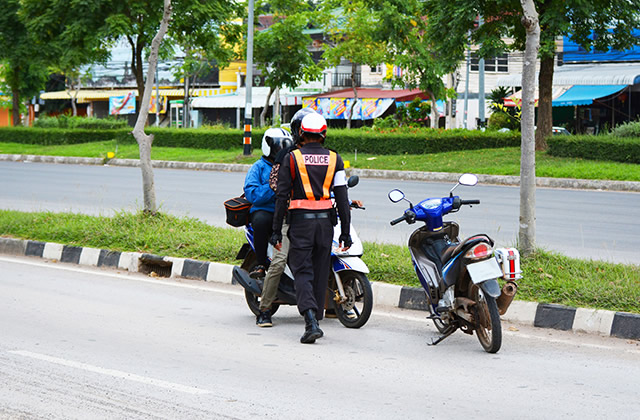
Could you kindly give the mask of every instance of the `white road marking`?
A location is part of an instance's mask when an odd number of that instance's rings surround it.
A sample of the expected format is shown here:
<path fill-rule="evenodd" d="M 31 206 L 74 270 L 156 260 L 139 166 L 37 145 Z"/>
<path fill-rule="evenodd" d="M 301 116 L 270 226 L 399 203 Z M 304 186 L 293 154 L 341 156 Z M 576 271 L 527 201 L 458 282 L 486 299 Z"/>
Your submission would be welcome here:
<path fill-rule="evenodd" d="M 35 353 L 27 351 L 8 351 L 8 353 L 61 365 L 113 377 L 155 386 L 167 389 L 196 395 L 207 394 L 211 393 L 211 391 L 206 390 L 170 382 L 147 377 L 112 369 L 103 368 L 83 363 L 54 357 L 42 354 Z"/>
<path fill-rule="evenodd" d="M 214 284 L 208 287 L 190 284 L 179 283 L 174 280 L 155 280 L 133 275 L 136 274 L 144 275 L 141 273 L 135 273 L 123 274 L 103 272 L 96 270 L 91 270 L 62 265 L 55 263 L 47 263 L 0 257 L 0 261 L 55 269 L 100 276 L 113 278 L 130 280 L 158 285 L 163 285 L 175 287 L 213 292 L 237 296 L 244 296 L 244 292 L 215 288 Z"/>

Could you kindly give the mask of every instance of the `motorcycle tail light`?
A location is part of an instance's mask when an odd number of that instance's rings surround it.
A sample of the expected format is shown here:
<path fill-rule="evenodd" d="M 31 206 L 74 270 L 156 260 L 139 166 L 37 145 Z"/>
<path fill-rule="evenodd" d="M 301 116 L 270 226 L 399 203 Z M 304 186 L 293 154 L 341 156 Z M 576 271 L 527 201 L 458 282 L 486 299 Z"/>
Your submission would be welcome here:
<path fill-rule="evenodd" d="M 474 259 L 482 259 L 490 256 L 494 253 L 492 247 L 485 243 L 481 243 L 476 245 L 465 253 L 465 258 Z"/>

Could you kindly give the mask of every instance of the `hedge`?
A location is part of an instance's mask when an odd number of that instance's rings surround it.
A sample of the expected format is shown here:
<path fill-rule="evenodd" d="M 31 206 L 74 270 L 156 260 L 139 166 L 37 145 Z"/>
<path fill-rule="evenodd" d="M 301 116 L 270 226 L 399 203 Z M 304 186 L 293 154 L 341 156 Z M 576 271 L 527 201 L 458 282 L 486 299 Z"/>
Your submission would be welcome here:
<path fill-rule="evenodd" d="M 581 136 L 554 136 L 547 139 L 549 148 L 548 153 L 553 156 L 590 159 L 588 160 L 614 161 L 626 163 L 640 163 L 640 138 L 626 138 L 607 135 L 608 136 L 579 135 Z"/>
<path fill-rule="evenodd" d="M 418 129 L 414 131 L 393 131 L 385 132 L 357 129 L 350 130 L 342 129 L 330 129 L 326 145 L 339 151 L 350 152 L 355 151 L 373 154 L 415 154 L 502 147 L 516 147 L 520 145 L 520 135 L 516 132 L 501 133 L 489 131 L 485 132 L 465 130 L 438 130 Z M 74 144 L 95 141 L 116 140 L 123 143 L 134 143 L 134 138 L 129 134 L 131 129 L 119 130 L 44 129 L 40 128 L 7 127 L 0 129 L 0 142 L 10 142 L 51 145 L 62 144 Z M 146 131 L 155 135 L 153 146 L 213 149 L 227 149 L 241 147 L 243 135 L 242 130 L 228 129 L 174 129 L 149 127 Z M 264 130 L 259 129 L 252 131 L 253 148 L 259 147 Z"/>

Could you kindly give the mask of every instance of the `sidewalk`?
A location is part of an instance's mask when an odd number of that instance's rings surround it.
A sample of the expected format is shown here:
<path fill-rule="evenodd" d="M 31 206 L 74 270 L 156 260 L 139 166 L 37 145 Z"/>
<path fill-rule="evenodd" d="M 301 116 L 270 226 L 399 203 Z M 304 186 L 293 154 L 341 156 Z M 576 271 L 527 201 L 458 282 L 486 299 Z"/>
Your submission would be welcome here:
<path fill-rule="evenodd" d="M 119 269 L 142 273 L 155 277 L 185 278 L 232 284 L 232 273 L 233 265 L 220 263 L 129 252 L 121 252 L 84 247 L 76 247 L 59 244 L 9 238 L 0 238 L 0 254 L 37 257 L 66 263 Z M 570 307 L 552 304 L 540 304 L 536 302 L 514 301 L 506 314 L 502 316 L 502 320 L 536 327 L 587 333 L 626 339 L 640 339 L 640 315 L 628 313 Z M 423 289 L 372 282 L 375 305 L 416 310 L 427 311 L 427 302 Z"/>
<path fill-rule="evenodd" d="M 580 179 L 536 177 L 537 187 L 632 192 L 640 192 L 640 182 L 628 181 L 584 180 Z M 28 155 L 0 154 L 0 161 L 50 163 L 65 164 L 100 165 L 131 167 L 139 167 L 139 159 L 115 159 L 107 160 L 100 158 L 92 158 Z M 430 172 L 362 169 L 353 168 L 349 170 L 351 175 L 356 175 L 366 178 L 374 178 L 438 182 L 456 182 L 460 174 L 454 173 Z M 226 172 L 247 172 L 250 166 L 245 164 L 203 163 L 193 162 L 161 161 L 151 161 L 154 168 L 219 171 Z M 519 186 L 519 176 L 488 175 L 478 174 L 480 184 L 488 184 L 514 186 Z"/>

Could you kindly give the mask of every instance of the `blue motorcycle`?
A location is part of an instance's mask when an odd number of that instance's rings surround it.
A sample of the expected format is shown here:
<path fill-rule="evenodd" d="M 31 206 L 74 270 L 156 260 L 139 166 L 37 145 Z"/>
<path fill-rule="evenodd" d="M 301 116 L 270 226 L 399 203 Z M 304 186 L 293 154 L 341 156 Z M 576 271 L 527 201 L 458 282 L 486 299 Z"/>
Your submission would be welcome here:
<path fill-rule="evenodd" d="M 480 200 L 463 200 L 452 193 L 459 185 L 474 186 L 479 181 L 474 174 L 463 174 L 456 185 L 452 188 L 448 197 L 427 198 L 415 206 L 405 198 L 404 193 L 397 189 L 390 191 L 388 196 L 392 202 L 407 201 L 409 206 L 402 216 L 392 221 L 391 226 L 405 221 L 410 224 L 419 221 L 425 223 L 413 232 L 408 241 L 412 262 L 419 280 L 425 291 L 431 320 L 442 335 L 430 343 L 434 346 L 459 329 L 468 334 L 475 332 L 485 352 L 496 353 L 501 348 L 502 338 L 500 315 L 505 313 L 517 291 L 517 279 L 521 278 L 518 250 L 511 248 L 501 248 L 494 250 L 494 241 L 485 234 L 475 235 L 463 240 L 459 238 L 459 225 L 451 221 L 443 221 L 443 216 L 458 211 L 462 206 L 480 204 Z M 505 279 L 505 284 L 501 289 L 498 279 Z"/>

